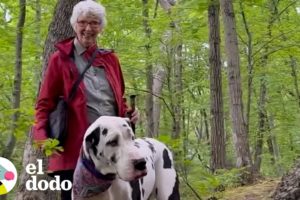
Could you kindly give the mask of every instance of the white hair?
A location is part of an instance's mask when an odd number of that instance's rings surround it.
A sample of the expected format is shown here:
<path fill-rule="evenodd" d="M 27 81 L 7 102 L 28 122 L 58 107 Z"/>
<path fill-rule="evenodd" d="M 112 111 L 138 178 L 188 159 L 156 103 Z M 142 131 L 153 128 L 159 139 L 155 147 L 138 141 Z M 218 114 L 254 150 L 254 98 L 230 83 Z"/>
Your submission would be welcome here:
<path fill-rule="evenodd" d="M 71 18 L 70 17 L 70 22 L 73 28 L 74 29 L 75 29 L 75 25 L 79 16 L 81 15 L 84 16 L 94 15 L 98 17 L 101 23 L 100 22 L 100 27 L 103 28 L 104 28 L 107 22 L 106 21 L 106 13 L 105 9 L 101 4 L 96 2 L 92 0 L 83 0 L 85 1 L 81 1 L 74 6 Z"/>

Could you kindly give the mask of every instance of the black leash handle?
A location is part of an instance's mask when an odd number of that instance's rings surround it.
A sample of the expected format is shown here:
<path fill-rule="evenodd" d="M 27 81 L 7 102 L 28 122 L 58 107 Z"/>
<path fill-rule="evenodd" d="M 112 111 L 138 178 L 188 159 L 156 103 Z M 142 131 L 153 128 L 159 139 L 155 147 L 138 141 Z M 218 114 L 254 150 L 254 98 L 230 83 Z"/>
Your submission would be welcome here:
<path fill-rule="evenodd" d="M 130 118 L 132 117 L 132 113 L 135 111 L 136 99 L 136 95 L 130 95 L 130 105 L 131 109 Z M 134 134 L 135 132 L 135 124 L 131 122 L 131 127 L 133 131 Z"/>

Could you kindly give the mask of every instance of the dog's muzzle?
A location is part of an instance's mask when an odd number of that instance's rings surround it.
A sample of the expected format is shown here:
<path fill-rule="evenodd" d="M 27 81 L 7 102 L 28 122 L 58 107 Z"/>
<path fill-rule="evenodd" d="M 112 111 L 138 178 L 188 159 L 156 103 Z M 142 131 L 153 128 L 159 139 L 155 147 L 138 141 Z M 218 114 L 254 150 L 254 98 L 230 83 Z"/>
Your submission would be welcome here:
<path fill-rule="evenodd" d="M 133 178 L 136 180 L 142 177 L 147 175 L 146 160 L 143 158 L 139 159 L 137 159 L 133 160 L 133 165 L 134 169 L 136 172 L 135 174 L 137 175 Z"/>
<path fill-rule="evenodd" d="M 146 168 L 146 160 L 143 158 L 139 159 L 133 160 L 133 165 L 135 170 L 144 171 Z"/>

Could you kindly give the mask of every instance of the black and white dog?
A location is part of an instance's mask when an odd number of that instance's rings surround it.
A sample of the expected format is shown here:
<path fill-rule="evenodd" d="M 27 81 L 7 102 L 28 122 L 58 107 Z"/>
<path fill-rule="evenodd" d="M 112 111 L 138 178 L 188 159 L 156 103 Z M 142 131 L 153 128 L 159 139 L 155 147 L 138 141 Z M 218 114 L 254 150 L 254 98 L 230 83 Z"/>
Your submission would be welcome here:
<path fill-rule="evenodd" d="M 134 134 L 130 126 L 129 120 L 126 118 L 103 116 L 95 121 L 86 131 L 80 157 L 74 175 L 74 180 L 72 194 L 73 200 L 89 200 L 93 199 L 102 200 L 146 200 L 150 199 L 163 200 L 180 200 L 179 189 L 179 181 L 174 166 L 172 155 L 169 149 L 162 143 L 152 138 L 135 139 Z"/>

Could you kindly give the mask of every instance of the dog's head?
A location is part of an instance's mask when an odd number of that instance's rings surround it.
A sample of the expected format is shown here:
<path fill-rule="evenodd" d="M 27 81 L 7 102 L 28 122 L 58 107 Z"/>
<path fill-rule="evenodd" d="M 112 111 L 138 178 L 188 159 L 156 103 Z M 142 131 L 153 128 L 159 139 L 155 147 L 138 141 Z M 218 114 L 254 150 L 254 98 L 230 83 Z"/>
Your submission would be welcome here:
<path fill-rule="evenodd" d="M 96 169 L 103 174 L 114 173 L 118 175 L 122 179 L 126 181 L 130 181 L 139 178 L 147 174 L 146 166 L 146 162 L 144 157 L 140 154 L 138 150 L 134 145 L 134 134 L 130 126 L 130 122 L 128 118 L 115 117 L 109 116 L 102 116 L 95 121 L 87 130 L 84 137 L 83 148 L 84 153 L 86 158 L 92 160 L 95 165 Z"/>

